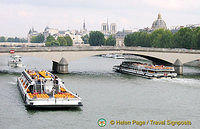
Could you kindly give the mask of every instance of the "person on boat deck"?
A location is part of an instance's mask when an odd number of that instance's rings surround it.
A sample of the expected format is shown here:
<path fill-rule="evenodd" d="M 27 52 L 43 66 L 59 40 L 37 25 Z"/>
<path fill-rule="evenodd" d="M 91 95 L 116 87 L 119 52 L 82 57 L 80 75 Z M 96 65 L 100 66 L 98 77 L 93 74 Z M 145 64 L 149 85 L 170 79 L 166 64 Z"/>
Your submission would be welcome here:
<path fill-rule="evenodd" d="M 54 84 L 58 84 L 58 76 L 57 78 L 56 74 L 53 82 Z"/>

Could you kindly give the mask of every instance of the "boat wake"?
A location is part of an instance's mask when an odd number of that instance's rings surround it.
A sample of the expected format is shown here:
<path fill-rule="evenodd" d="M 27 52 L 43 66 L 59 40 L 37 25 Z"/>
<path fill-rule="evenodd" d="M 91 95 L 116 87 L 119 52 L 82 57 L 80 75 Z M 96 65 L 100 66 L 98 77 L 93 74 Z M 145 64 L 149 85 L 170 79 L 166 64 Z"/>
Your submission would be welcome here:
<path fill-rule="evenodd" d="M 18 83 L 14 82 L 7 82 L 12 85 L 16 85 Z"/>
<path fill-rule="evenodd" d="M 154 81 L 159 81 L 163 82 L 174 83 L 183 85 L 192 86 L 198 86 L 199 88 L 200 80 L 198 79 L 184 78 L 180 78 L 168 79 L 162 78 L 164 79 L 151 79 Z"/>

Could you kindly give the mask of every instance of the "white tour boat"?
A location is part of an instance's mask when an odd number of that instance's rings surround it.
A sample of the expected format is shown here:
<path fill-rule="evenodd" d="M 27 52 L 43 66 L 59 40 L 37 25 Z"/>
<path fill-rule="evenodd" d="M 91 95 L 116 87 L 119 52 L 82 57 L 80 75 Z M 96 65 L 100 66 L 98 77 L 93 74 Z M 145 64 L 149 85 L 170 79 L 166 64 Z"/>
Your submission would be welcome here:
<path fill-rule="evenodd" d="M 125 57 L 121 54 L 115 54 L 113 58 L 116 59 L 125 59 Z"/>
<path fill-rule="evenodd" d="M 11 55 L 9 61 L 8 60 L 8 65 L 11 67 L 15 67 L 13 68 L 18 67 L 22 67 L 22 60 L 21 56 L 17 55 Z"/>
<path fill-rule="evenodd" d="M 77 107 L 82 106 L 82 102 L 80 97 L 76 94 L 73 93 L 65 88 L 64 83 L 61 79 L 49 72 L 44 70 L 42 71 L 28 70 L 24 70 L 21 75 L 17 80 L 17 84 L 20 91 L 26 107 L 33 108 L 58 108 L 73 107 Z"/>
<path fill-rule="evenodd" d="M 174 67 L 170 66 L 156 65 L 152 65 L 144 63 L 137 62 L 125 61 L 123 62 L 122 63 L 122 64 L 118 66 L 114 66 L 113 69 L 113 70 L 117 72 L 130 74 L 140 76 L 151 79 L 154 78 L 175 78 L 177 76 L 177 72 L 176 74 L 175 71 Z"/>

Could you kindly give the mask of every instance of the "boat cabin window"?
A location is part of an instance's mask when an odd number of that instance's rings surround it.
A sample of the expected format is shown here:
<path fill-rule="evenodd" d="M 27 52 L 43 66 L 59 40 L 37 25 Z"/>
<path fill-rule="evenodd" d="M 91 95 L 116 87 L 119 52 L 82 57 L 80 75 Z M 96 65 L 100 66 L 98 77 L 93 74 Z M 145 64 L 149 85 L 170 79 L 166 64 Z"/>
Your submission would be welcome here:
<path fill-rule="evenodd" d="M 27 90 L 27 93 L 34 93 L 34 86 L 32 85 L 30 85 Z"/>
<path fill-rule="evenodd" d="M 44 91 L 44 85 L 39 84 L 41 85 L 36 85 L 36 87 L 35 92 L 39 93 L 43 93 Z"/>

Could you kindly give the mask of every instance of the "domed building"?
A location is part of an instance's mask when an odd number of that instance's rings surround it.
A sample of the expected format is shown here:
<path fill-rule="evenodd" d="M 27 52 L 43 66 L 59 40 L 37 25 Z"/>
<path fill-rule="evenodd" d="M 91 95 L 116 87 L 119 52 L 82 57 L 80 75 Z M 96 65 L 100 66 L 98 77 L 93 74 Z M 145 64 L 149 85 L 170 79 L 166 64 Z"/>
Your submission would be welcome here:
<path fill-rule="evenodd" d="M 167 28 L 166 24 L 164 20 L 162 20 L 161 15 L 159 12 L 157 20 L 154 21 L 152 25 L 152 30 L 161 29 L 161 28 L 166 29 L 167 29 Z"/>

